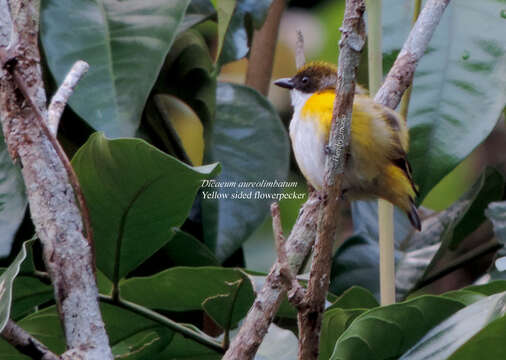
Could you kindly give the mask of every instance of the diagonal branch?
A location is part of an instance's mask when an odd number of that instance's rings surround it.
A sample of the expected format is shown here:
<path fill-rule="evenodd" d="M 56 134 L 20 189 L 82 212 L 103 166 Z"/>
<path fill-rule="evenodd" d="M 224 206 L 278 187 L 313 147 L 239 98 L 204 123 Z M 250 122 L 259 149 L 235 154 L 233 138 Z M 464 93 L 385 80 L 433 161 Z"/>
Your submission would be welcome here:
<path fill-rule="evenodd" d="M 258 293 L 254 303 L 235 338 L 233 339 L 229 348 L 222 360 L 246 360 L 253 359 L 284 297 L 286 293 L 285 283 L 280 275 L 280 263 L 278 260 L 272 267 L 260 292 Z M 292 273 L 297 273 L 302 265 L 305 258 L 310 251 L 315 238 L 316 226 L 315 221 L 319 207 L 319 201 L 318 194 L 313 192 L 301 209 L 295 225 L 285 243 L 286 258 Z"/>
<path fill-rule="evenodd" d="M 428 47 L 429 42 L 450 0 L 428 0 L 418 18 L 401 50 L 381 87 L 378 91 L 374 99 L 377 102 L 393 109 L 395 109 L 399 103 L 404 92 L 412 82 L 416 66 Z"/>
<path fill-rule="evenodd" d="M 337 76 L 336 93 L 332 117 L 332 123 L 328 146 L 330 150 L 326 157 L 324 180 L 322 191 L 323 195 L 319 214 L 316 243 L 307 291 L 304 301 L 308 306 L 298 313 L 299 333 L 299 360 L 317 360 L 319 352 L 319 337 L 326 296 L 330 280 L 330 272 L 332 257 L 332 252 L 336 233 L 339 208 L 342 178 L 346 164 L 346 156 L 350 141 L 352 109 L 357 71 L 360 61 L 360 56 L 365 43 L 365 27 L 363 16 L 365 5 L 363 0 L 347 0 L 342 27 L 340 29 L 342 36 L 339 44 L 340 50 Z"/>
<path fill-rule="evenodd" d="M 74 88 L 83 75 L 88 71 L 89 65 L 85 62 L 80 60 L 75 63 L 74 64 L 55 94 L 51 100 L 51 102 L 48 108 L 48 122 L 47 126 L 54 136 L 56 136 L 60 119 L 63 113 L 65 107 L 69 99 L 73 92 Z"/>
<path fill-rule="evenodd" d="M 52 352 L 43 344 L 33 337 L 27 332 L 9 319 L 1 334 L 1 336 L 21 353 L 35 360 L 60 360 L 61 358 Z"/>

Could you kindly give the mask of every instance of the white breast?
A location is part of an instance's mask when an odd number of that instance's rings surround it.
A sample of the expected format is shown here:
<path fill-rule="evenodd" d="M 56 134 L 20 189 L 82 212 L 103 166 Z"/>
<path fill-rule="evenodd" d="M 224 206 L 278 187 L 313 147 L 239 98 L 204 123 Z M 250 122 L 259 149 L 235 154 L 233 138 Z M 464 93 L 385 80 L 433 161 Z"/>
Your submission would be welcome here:
<path fill-rule="evenodd" d="M 300 92 L 296 90 L 291 90 L 292 104 L 294 107 L 294 114 L 289 127 L 294 155 L 301 171 L 311 185 L 317 189 L 321 189 L 323 182 L 325 159 L 325 152 L 324 152 L 326 140 L 318 134 L 316 122 L 311 119 L 303 118 L 299 118 L 300 111 L 306 101 L 311 95 Z"/>

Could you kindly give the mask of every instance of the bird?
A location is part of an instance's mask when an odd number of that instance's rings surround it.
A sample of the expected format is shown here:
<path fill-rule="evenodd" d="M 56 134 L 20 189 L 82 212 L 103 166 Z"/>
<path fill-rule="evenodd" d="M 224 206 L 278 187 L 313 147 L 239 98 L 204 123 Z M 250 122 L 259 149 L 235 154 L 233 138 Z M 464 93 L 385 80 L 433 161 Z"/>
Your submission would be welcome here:
<path fill-rule="evenodd" d="M 421 223 L 415 203 L 415 199 L 418 194 L 418 189 L 413 180 L 411 166 L 407 159 L 409 144 L 409 134 L 406 121 L 395 111 L 374 101 L 363 87 L 357 86 L 354 98 L 351 123 L 351 133 L 342 182 L 342 196 L 350 200 L 381 198 L 390 202 L 404 211 L 415 229 L 421 232 Z M 328 145 L 337 79 L 337 69 L 335 65 L 320 61 L 314 61 L 306 64 L 299 69 L 293 77 L 278 79 L 273 84 L 290 90 L 291 102 L 294 111 L 289 127 L 289 133 L 296 162 L 308 183 L 317 190 L 322 190 L 324 178 L 325 159 L 329 150 Z"/>

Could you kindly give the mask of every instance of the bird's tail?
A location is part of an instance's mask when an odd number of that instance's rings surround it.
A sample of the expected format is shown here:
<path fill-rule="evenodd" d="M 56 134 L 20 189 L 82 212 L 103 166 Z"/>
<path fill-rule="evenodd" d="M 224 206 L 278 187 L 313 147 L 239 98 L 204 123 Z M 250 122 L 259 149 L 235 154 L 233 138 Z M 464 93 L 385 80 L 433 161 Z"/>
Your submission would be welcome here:
<path fill-rule="evenodd" d="M 416 207 L 414 203 L 415 202 L 411 202 L 411 206 L 409 211 L 406 212 L 407 215 L 412 225 L 419 231 L 421 231 L 421 223 L 419 215 Z"/>

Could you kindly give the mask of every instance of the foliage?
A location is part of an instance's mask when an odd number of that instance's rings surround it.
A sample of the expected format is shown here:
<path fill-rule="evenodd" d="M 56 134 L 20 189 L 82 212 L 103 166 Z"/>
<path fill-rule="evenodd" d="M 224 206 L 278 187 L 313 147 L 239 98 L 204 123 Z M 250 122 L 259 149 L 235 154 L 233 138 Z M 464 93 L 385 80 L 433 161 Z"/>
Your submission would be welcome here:
<path fill-rule="evenodd" d="M 246 314 L 266 276 L 246 270 L 241 247 L 268 215 L 268 205 L 276 194 L 290 191 L 281 187 L 248 186 L 242 193 L 262 194 L 264 199 L 237 199 L 238 189 L 201 186 L 207 181 L 233 182 L 286 181 L 290 164 L 288 135 L 274 107 L 266 98 L 247 86 L 218 81 L 223 64 L 248 56 L 252 33 L 262 25 L 271 2 L 267 0 L 82 1 L 41 1 L 41 42 L 47 68 L 43 69 L 59 84 L 74 61 L 82 58 L 91 64 L 90 71 L 77 87 L 62 122 L 75 131 L 60 131 L 59 138 L 68 150 L 79 147 L 72 160 L 89 207 L 94 233 L 97 271 L 102 313 L 115 357 L 123 359 L 220 359 L 226 344 Z M 463 241 L 490 218 L 500 245 L 505 243 L 504 177 L 494 169 L 486 169 L 464 195 L 447 209 L 424 216 L 422 233 L 413 232 L 403 212 L 395 213 L 398 305 L 378 306 L 378 236 L 376 204 L 367 201 L 352 204 L 355 233 L 335 252 L 332 274 L 330 301 L 323 316 L 319 359 L 418 359 L 432 353 L 430 359 L 503 359 L 505 322 L 506 281 L 499 280 L 437 295 L 413 293 L 447 257 L 462 253 Z M 487 137 L 503 110 L 506 94 L 504 89 L 505 51 L 502 35 L 502 0 L 485 0 L 478 6 L 470 0 L 455 0 L 450 6 L 416 72 L 408 121 L 412 140 L 410 159 L 422 199 Z M 57 354 L 65 350 L 64 336 L 54 303 L 53 292 L 34 240 L 29 240 L 0 276 L 0 330 L 10 316 Z M 18 167 L 11 163 L 4 142 L 0 140 L 0 243 L 8 247 L 25 215 L 26 200 Z M 290 360 L 296 357 L 297 339 L 293 332 L 295 310 L 284 300 L 277 315 L 281 321 L 271 327 L 256 357 L 260 360 Z M 384 0 L 384 48 L 387 71 L 409 30 L 410 7 L 393 0 Z M 2 359 L 28 359 L 2 340 L 0 344 Z M 215 24 L 214 39 L 210 40 L 198 24 Z M 212 322 L 224 334 L 215 338 L 205 334 Z M 497 267 L 487 275 L 494 280 L 505 276 Z"/>

